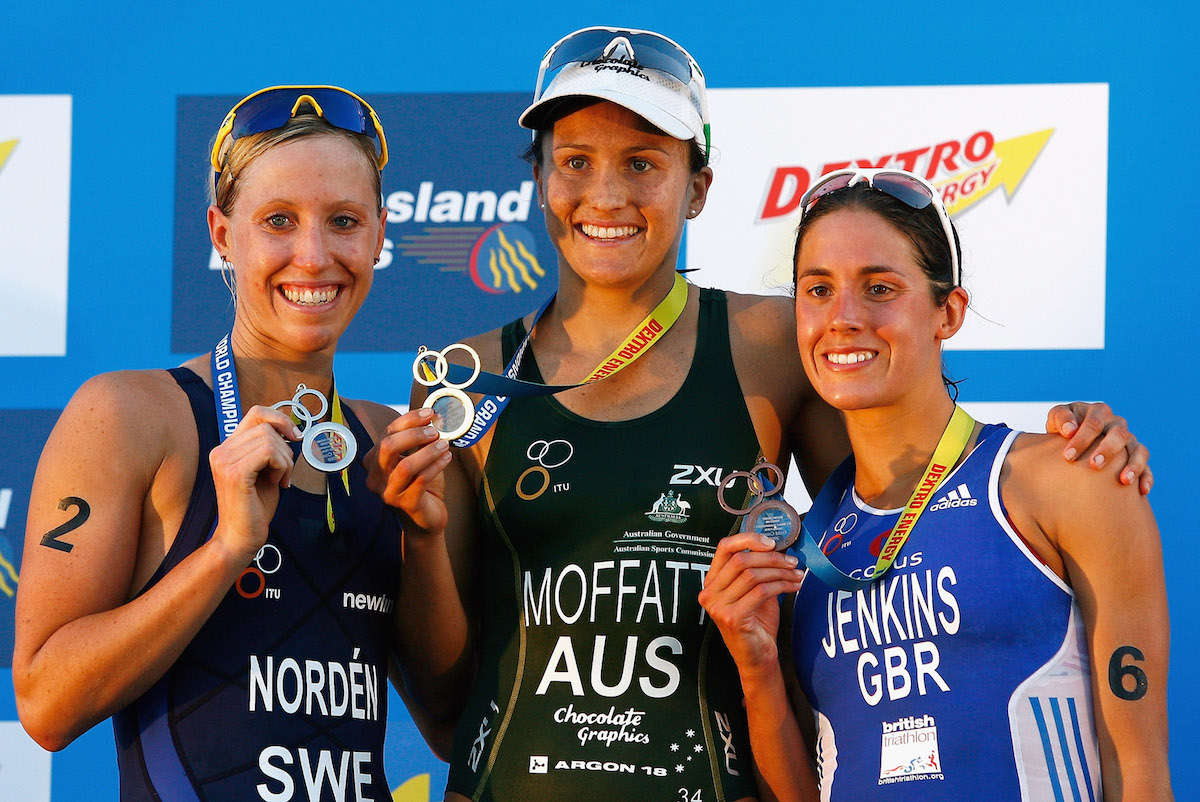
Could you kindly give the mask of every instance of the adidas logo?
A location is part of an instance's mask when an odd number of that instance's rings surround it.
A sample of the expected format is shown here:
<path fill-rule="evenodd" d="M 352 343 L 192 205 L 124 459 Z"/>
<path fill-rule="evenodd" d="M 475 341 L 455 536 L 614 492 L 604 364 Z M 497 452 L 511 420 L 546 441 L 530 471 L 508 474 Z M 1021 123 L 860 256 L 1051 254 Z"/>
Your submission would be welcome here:
<path fill-rule="evenodd" d="M 952 490 L 943 498 L 928 508 L 930 512 L 953 508 L 975 506 L 978 504 L 978 499 L 972 497 L 966 484 L 965 483 Z"/>

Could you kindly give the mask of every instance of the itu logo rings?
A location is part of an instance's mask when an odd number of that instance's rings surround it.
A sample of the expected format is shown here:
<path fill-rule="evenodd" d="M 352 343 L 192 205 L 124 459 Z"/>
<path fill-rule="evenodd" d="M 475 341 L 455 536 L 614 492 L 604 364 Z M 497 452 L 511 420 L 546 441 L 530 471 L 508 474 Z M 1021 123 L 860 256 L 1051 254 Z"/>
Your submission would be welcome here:
<path fill-rule="evenodd" d="M 235 585 L 238 594 L 244 598 L 249 599 L 256 598 L 262 594 L 266 587 L 266 576 L 277 572 L 282 564 L 282 556 L 280 551 L 274 544 L 266 543 L 260 548 L 253 561 L 253 565 L 246 568 L 239 577 Z M 255 577 L 257 581 L 256 586 L 249 589 L 245 587 L 244 582 L 248 576 Z"/>
<path fill-rule="evenodd" d="M 521 500 L 530 501 L 541 496 L 550 486 L 549 470 L 560 467 L 568 462 L 573 456 L 573 447 L 567 440 L 557 439 L 552 441 L 534 440 L 527 449 L 527 458 L 539 464 L 531 466 L 521 473 L 516 483 L 516 493 Z M 527 481 L 531 477 L 538 477 L 532 481 Z"/>

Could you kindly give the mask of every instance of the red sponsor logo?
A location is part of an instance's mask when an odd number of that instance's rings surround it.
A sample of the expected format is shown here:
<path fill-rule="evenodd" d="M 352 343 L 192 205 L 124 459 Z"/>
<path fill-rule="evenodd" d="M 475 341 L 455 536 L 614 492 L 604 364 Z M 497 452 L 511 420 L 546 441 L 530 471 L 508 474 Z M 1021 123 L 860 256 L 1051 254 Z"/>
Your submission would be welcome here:
<path fill-rule="evenodd" d="M 758 217 L 759 222 L 773 220 L 795 212 L 802 196 L 816 178 L 837 170 L 849 168 L 898 168 L 923 176 L 937 186 L 949 211 L 961 211 L 999 187 L 1004 185 L 1010 198 L 1053 132 L 1049 129 L 1000 141 L 988 130 L 981 130 L 959 139 L 951 139 L 907 150 L 859 158 L 827 162 L 815 171 L 803 166 L 776 166 L 770 177 Z"/>

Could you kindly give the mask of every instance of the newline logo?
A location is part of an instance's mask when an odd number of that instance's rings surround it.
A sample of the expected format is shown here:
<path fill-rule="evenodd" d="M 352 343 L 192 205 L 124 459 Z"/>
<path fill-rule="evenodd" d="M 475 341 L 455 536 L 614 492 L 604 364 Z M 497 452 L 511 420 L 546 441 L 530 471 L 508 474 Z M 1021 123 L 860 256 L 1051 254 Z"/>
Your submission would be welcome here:
<path fill-rule="evenodd" d="M 387 614 L 391 612 L 394 607 L 394 601 L 383 595 L 369 595 L 361 593 L 343 592 L 343 606 L 348 609 L 375 611 Z"/>

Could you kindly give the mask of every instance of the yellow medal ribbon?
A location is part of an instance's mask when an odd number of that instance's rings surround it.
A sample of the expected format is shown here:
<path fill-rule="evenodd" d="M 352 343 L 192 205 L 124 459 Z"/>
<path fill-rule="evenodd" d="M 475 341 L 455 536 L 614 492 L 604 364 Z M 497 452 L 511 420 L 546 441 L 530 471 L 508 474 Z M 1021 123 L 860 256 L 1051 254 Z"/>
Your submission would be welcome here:
<path fill-rule="evenodd" d="M 875 569 L 874 577 L 879 578 L 890 568 L 901 548 L 930 502 L 936 490 L 962 454 L 973 431 L 975 422 L 961 406 L 956 405 L 954 412 L 941 437 L 932 457 L 909 499 L 899 520 L 882 547 Z"/>

